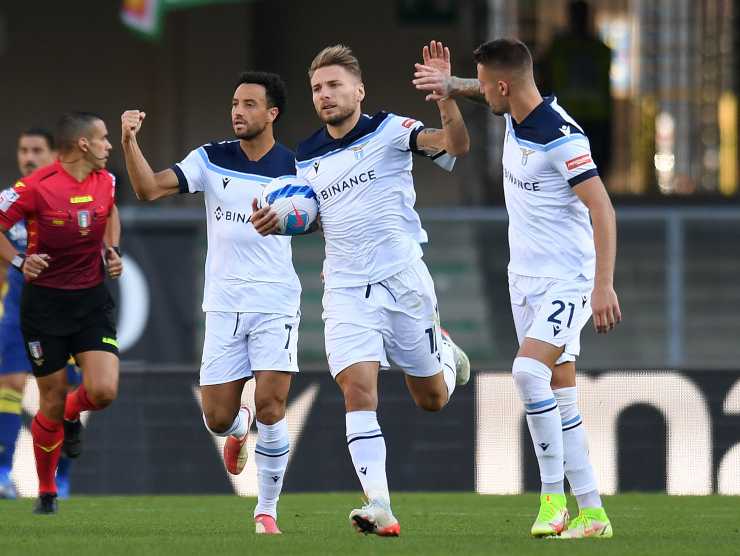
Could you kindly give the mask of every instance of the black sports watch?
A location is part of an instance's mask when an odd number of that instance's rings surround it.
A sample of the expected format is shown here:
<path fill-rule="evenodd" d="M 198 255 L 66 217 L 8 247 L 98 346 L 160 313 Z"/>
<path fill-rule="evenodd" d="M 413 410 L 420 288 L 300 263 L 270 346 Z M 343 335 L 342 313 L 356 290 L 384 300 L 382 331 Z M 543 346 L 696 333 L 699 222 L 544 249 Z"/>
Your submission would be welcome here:
<path fill-rule="evenodd" d="M 22 273 L 24 264 L 27 256 L 23 253 L 19 253 L 12 259 L 11 264 L 15 269 Z"/>

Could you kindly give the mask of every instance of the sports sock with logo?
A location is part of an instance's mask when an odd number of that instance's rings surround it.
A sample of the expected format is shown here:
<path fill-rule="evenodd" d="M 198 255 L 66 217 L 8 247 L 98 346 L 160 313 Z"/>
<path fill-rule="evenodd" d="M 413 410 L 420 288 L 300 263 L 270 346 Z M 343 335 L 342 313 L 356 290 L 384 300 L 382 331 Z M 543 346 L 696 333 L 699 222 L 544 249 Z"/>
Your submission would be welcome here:
<path fill-rule="evenodd" d="M 258 436 L 255 451 L 255 460 L 257 468 L 258 490 L 258 499 L 254 512 L 254 516 L 265 514 L 277 519 L 277 504 L 282 488 L 285 472 L 289 458 L 290 445 L 287 422 L 284 417 L 282 420 L 274 424 L 268 425 L 257 421 Z"/>
<path fill-rule="evenodd" d="M 590 460 L 586 432 L 578 408 L 576 387 L 568 387 L 554 390 L 554 395 L 558 404 L 561 417 L 565 466 L 564 470 L 572 491 L 577 499 L 579 508 L 590 507 L 602 507 L 602 503 L 599 495 L 594 471 Z"/>
<path fill-rule="evenodd" d="M 563 458 L 563 439 L 560 415 L 556 399 L 550 386 L 552 372 L 548 366 L 534 358 L 516 357 L 513 364 L 513 375 L 514 381 L 525 408 L 528 426 L 539 465 L 541 480 L 543 484 L 543 493 L 559 494 L 563 492 L 564 469 Z"/>
<path fill-rule="evenodd" d="M 346 435 L 348 447 L 355 470 L 363 488 L 366 498 L 371 501 L 378 500 L 390 505 L 390 499 L 386 474 L 386 444 L 375 411 L 353 411 L 346 414 Z"/>
<path fill-rule="evenodd" d="M 3 388 L 0 388 L 0 473 L 9 473 L 12 468 L 14 454 L 17 440 L 21 427 L 22 394 L 11 388 Z"/>
<path fill-rule="evenodd" d="M 31 429 L 34 446 L 34 451 L 39 482 L 39 493 L 57 493 L 55 478 L 56 470 L 61 451 L 61 447 L 64 439 L 64 433 L 61 421 L 53 421 L 39 411 L 33 419 Z"/>

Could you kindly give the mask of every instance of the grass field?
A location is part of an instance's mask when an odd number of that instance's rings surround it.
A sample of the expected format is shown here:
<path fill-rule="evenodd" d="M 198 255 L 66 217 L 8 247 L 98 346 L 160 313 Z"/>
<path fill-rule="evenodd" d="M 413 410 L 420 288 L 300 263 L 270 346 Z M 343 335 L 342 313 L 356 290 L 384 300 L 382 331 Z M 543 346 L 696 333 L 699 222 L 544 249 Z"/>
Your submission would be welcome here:
<path fill-rule="evenodd" d="M 359 500 L 357 494 L 286 494 L 281 500 L 279 523 L 284 533 L 281 537 L 255 537 L 251 517 L 254 500 L 231 496 L 79 497 L 61 502 L 58 516 L 32 516 L 32 500 L 0 501 L 0 555 L 24 555 L 91 554 L 136 556 L 153 554 L 204 555 L 240 554 L 245 555 L 335 554 L 349 556 L 377 554 L 425 556 L 435 554 L 466 556 L 477 554 L 569 554 L 628 555 L 740 554 L 740 497 L 676 497 L 636 494 L 607 497 L 605 502 L 616 533 L 612 540 L 567 541 L 530 539 L 527 534 L 538 502 L 535 496 L 481 496 L 473 494 L 395 494 L 394 511 L 402 526 L 401 538 L 389 539 L 358 535 L 351 530 L 346 516 Z"/>

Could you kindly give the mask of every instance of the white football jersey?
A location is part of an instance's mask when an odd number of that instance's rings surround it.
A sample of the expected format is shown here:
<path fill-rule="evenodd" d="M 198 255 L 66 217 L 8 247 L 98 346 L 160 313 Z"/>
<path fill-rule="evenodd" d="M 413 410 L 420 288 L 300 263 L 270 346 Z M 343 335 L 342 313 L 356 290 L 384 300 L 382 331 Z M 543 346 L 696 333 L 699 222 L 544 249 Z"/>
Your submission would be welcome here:
<path fill-rule="evenodd" d="M 424 126 L 421 122 L 381 111 L 373 116 L 362 115 L 355 128 L 339 140 L 333 139 L 323 127 L 298 146 L 296 157 L 297 174 L 308 181 L 316 193 L 325 241 L 324 279 L 326 288 L 351 287 L 377 283 L 401 271 L 423 256 L 420 244 L 428 240 L 414 206 L 416 198 L 412 176 L 412 154 L 422 154 L 416 147 L 416 136 Z M 450 169 L 455 161 L 443 152 L 433 157 L 440 166 Z"/>
<path fill-rule="evenodd" d="M 509 218 L 510 271 L 519 275 L 568 279 L 582 276 L 587 279 L 594 278 L 595 254 L 592 228 L 588 209 L 573 191 L 573 187 L 598 173 L 591 156 L 589 142 L 582 129 L 557 103 L 555 97 L 547 97 L 519 125 L 506 113 L 506 134 L 502 160 L 505 200 Z"/>
<path fill-rule="evenodd" d="M 250 221 L 253 199 L 260 198 L 263 189 L 274 177 L 295 174 L 294 154 L 278 143 L 257 162 L 249 160 L 241 148 L 238 140 L 207 144 L 193 151 L 181 162 L 172 167 L 178 177 L 181 193 L 204 192 L 207 220 L 208 250 L 206 260 L 203 311 L 269 313 L 295 316 L 299 309 L 301 286 L 293 267 L 290 237 L 273 235 L 264 237 L 257 233 Z"/>

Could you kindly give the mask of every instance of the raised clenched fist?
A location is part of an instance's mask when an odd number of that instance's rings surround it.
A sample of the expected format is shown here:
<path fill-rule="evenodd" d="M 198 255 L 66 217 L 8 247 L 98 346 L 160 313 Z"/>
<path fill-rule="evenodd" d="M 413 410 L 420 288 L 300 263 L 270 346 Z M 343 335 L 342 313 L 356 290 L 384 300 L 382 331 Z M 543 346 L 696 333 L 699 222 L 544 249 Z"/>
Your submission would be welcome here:
<path fill-rule="evenodd" d="M 122 140 L 129 139 L 135 137 L 141 127 L 142 123 L 146 116 L 145 112 L 137 110 L 127 110 L 121 115 L 122 127 Z"/>

